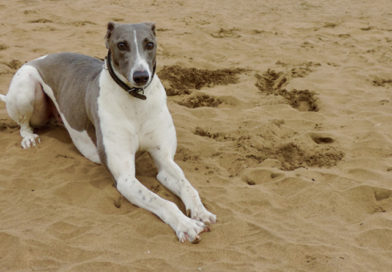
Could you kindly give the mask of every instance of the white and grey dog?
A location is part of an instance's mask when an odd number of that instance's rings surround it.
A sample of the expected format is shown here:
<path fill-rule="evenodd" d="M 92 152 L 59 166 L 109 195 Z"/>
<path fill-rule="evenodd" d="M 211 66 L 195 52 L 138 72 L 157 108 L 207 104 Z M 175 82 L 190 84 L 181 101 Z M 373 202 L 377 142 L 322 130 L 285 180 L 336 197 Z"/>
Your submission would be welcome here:
<path fill-rule="evenodd" d="M 203 206 L 198 193 L 185 177 L 183 171 L 173 160 L 177 145 L 176 134 L 172 119 L 167 107 L 165 90 L 155 72 L 156 62 L 156 48 L 155 25 L 150 23 L 134 24 L 119 24 L 110 22 L 107 26 L 106 41 L 108 57 L 103 61 L 91 57 L 73 53 L 63 53 L 47 55 L 24 64 L 12 78 L 7 96 L 0 95 L 0 99 L 5 102 L 9 116 L 19 124 L 23 148 L 28 148 L 40 141 L 38 135 L 34 134 L 32 127 L 44 126 L 54 114 L 60 116 L 76 147 L 85 157 L 96 163 L 103 163 L 114 177 L 118 191 L 133 204 L 151 211 L 172 227 L 181 243 L 187 240 L 194 242 L 200 239 L 199 234 L 208 229 L 208 224 L 216 223 L 216 217 Z M 184 215 L 174 203 L 163 199 L 146 188 L 135 178 L 135 155 L 138 149 L 149 151 L 158 168 L 157 179 L 183 201 L 190 218 Z"/>

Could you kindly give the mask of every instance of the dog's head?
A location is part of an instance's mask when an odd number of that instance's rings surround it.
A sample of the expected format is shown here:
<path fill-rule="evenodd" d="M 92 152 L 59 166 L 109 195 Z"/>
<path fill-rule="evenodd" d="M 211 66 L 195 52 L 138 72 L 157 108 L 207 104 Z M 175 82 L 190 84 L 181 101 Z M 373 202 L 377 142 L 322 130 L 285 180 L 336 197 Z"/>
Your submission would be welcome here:
<path fill-rule="evenodd" d="M 107 26 L 106 41 L 106 47 L 111 51 L 111 61 L 113 65 L 113 68 L 118 77 L 132 87 L 138 87 L 142 88 L 148 85 L 152 79 L 156 63 L 156 50 L 157 46 L 156 42 L 155 27 L 154 23 L 128 24 L 121 24 L 109 22 Z"/>

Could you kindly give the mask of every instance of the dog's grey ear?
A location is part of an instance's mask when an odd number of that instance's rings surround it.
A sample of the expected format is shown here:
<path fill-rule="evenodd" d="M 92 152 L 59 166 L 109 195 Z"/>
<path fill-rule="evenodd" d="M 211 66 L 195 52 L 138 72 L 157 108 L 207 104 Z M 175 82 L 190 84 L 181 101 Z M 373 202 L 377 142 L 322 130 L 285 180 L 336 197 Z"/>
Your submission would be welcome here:
<path fill-rule="evenodd" d="M 107 32 L 105 37 L 106 47 L 108 50 L 109 48 L 109 42 L 108 42 L 115 27 L 115 23 L 113 22 L 109 22 L 107 25 Z"/>
<path fill-rule="evenodd" d="M 154 35 L 156 35 L 155 28 L 156 30 L 155 23 L 145 23 L 146 25 L 150 27 L 152 32 L 153 32 Z"/>

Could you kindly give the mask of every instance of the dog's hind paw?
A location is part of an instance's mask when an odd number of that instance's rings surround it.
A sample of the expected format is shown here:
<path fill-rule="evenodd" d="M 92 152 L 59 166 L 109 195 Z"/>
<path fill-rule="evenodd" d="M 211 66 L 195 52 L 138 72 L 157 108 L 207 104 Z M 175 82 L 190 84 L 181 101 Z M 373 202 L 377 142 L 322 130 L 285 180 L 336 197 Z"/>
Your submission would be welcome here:
<path fill-rule="evenodd" d="M 21 144 L 21 145 L 23 149 L 27 149 L 31 147 L 32 146 L 36 146 L 37 143 L 40 143 L 40 139 L 38 135 L 36 134 L 30 134 L 25 136 L 24 136 L 22 141 Z"/>

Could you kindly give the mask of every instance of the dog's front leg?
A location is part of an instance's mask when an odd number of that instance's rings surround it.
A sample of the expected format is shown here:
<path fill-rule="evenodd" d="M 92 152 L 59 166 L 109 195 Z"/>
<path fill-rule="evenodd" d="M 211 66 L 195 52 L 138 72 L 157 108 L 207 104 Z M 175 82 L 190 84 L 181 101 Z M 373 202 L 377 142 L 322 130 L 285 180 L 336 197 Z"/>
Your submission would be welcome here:
<path fill-rule="evenodd" d="M 154 159 L 158 168 L 158 172 L 157 179 L 179 197 L 181 198 L 185 205 L 186 209 L 190 214 L 191 218 L 201 221 L 207 224 L 211 224 L 216 222 L 216 216 L 207 210 L 202 203 L 197 191 L 186 178 L 180 167 L 174 162 L 173 157 L 174 157 L 168 149 L 156 148 L 150 151 L 150 153 Z"/>
<path fill-rule="evenodd" d="M 182 242 L 188 240 L 192 242 L 199 240 L 199 234 L 207 229 L 206 225 L 200 221 L 191 219 L 184 215 L 175 204 L 162 198 L 156 194 L 149 190 L 138 181 L 135 176 L 135 156 L 125 148 L 118 145 L 119 144 L 113 145 L 105 151 L 107 160 L 107 166 L 116 181 L 118 191 L 128 200 L 132 203 L 140 207 L 148 210 L 155 214 L 166 223 L 171 226 L 176 233 L 178 238 Z"/>

